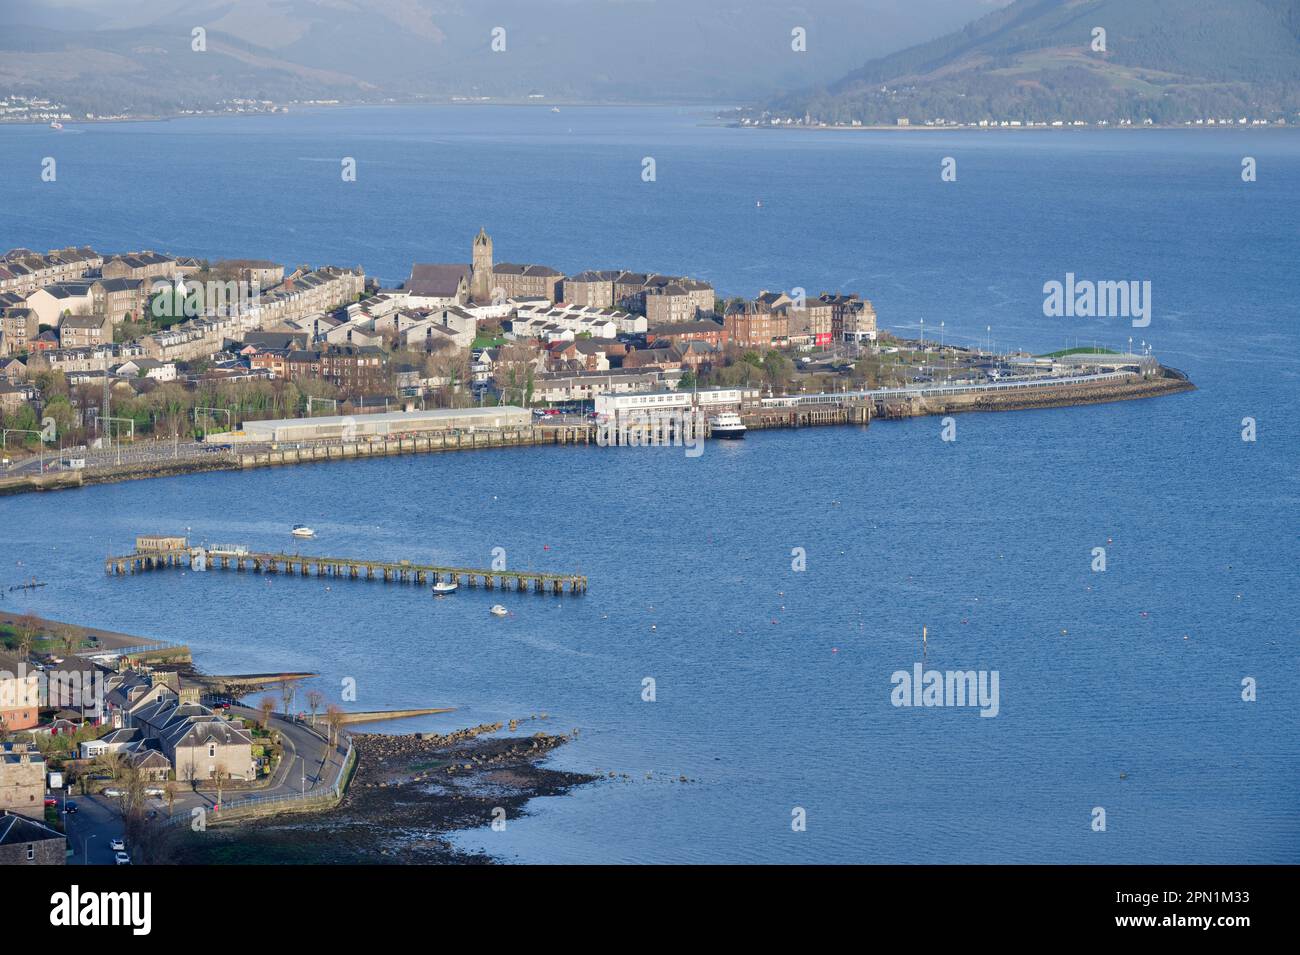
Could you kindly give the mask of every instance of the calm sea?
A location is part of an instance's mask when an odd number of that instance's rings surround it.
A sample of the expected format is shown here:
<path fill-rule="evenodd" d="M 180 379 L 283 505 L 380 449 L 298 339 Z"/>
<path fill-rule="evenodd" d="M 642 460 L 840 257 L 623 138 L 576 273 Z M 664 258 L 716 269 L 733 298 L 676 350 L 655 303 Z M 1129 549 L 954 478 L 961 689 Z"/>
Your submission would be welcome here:
<path fill-rule="evenodd" d="M 1300 133 L 1190 131 L 872 134 L 727 130 L 672 109 L 391 108 L 105 126 L 0 128 L 0 247 L 69 245 L 352 265 L 396 283 L 415 261 L 465 261 L 479 225 L 493 234 L 498 261 L 543 262 L 565 271 L 617 267 L 695 274 L 729 295 L 769 289 L 856 290 L 873 299 L 884 327 L 926 336 L 1047 351 L 1074 342 L 1124 348 L 1130 336 L 1194 378 L 1199 391 L 1148 402 L 959 418 L 957 442 L 942 442 L 937 419 L 753 435 L 689 459 L 678 449 L 526 449 L 198 476 L 1 499 L 0 585 L 35 575 L 51 584 L 33 595 L 4 594 L 3 606 L 189 643 L 210 671 L 313 669 L 329 694 L 352 676 L 363 708 L 456 705 L 458 712 L 393 729 L 439 729 L 546 713 L 520 732 L 582 730 L 553 765 L 618 775 L 564 797 L 533 802 L 528 817 L 461 835 L 462 844 L 525 862 L 1300 862 L 1297 439 Z M 592 589 L 580 600 L 466 592 L 438 602 L 414 588 L 177 572 L 108 580 L 99 559 L 146 530 L 284 548 L 297 521 L 319 530 L 303 551 L 476 564 L 502 546 L 512 567 L 581 570 Z M 928 627 L 927 668 L 999 672 L 999 712 L 891 706 L 891 674 L 921 661 L 921 627 Z M 1152 323 L 1042 316 L 1043 283 L 1070 272 L 1083 279 L 1152 281 Z M 957 182 L 940 181 L 942 158 L 957 159 Z M 56 158 L 57 182 L 40 181 L 42 158 Z M 1244 156 L 1258 161 L 1258 182 L 1241 181 Z M 340 178 L 343 157 L 357 160 L 357 182 Z M 1106 571 L 1091 571 L 1094 547 L 1106 547 Z M 1245 417 L 1256 420 L 1257 441 L 1240 439 Z M 1106 831 L 1092 831 L 1095 806 L 1106 810 Z M 1257 701 L 1241 700 L 1246 677 L 1257 683 Z M 503 620 L 486 613 L 500 599 L 513 613 Z"/>

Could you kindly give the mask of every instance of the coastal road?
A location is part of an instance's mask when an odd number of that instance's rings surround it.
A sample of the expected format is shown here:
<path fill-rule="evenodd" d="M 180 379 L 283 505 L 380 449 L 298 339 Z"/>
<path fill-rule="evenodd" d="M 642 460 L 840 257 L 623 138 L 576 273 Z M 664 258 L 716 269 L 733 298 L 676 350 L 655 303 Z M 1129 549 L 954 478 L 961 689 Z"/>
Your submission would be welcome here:
<path fill-rule="evenodd" d="M 246 798 L 271 799 L 326 792 L 334 786 L 342 770 L 346 747 L 330 747 L 326 758 L 326 743 L 306 725 L 287 720 L 280 716 L 274 716 L 270 726 L 281 734 L 283 754 L 268 785 L 252 790 L 223 790 L 222 803 L 233 808 Z M 186 788 L 175 796 L 172 815 L 189 815 L 195 807 L 213 810 L 217 801 L 216 789 L 202 788 L 196 791 Z M 248 707 L 236 706 L 229 711 L 230 715 L 242 717 L 254 723 L 259 721 L 260 713 Z"/>
<path fill-rule="evenodd" d="M 228 457 L 225 452 L 217 452 L 198 442 L 146 441 L 116 445 L 103 449 L 67 448 L 46 448 L 43 460 L 40 454 L 18 460 L 0 471 L 0 475 L 15 476 L 28 476 L 41 473 L 43 468 L 46 472 L 69 469 L 59 465 L 60 460 L 67 461 L 71 458 L 83 458 L 87 469 L 118 466 L 118 464 L 144 466 L 179 460 L 209 460 Z"/>

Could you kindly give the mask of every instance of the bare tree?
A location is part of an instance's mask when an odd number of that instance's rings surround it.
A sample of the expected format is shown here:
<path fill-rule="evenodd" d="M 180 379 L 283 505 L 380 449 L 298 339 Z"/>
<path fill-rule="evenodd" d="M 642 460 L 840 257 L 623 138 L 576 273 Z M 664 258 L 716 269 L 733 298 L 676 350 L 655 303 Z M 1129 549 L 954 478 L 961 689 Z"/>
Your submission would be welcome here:
<path fill-rule="evenodd" d="M 329 730 L 328 735 L 329 741 L 332 746 L 337 743 L 339 731 L 344 723 L 343 716 L 343 712 L 336 704 L 331 704 L 327 707 L 326 714 L 326 722 Z"/>
<path fill-rule="evenodd" d="M 76 649 L 80 642 L 80 634 L 73 628 L 69 626 L 64 626 L 59 629 L 58 636 L 58 643 L 65 654 L 70 654 Z"/>
<path fill-rule="evenodd" d="M 313 689 L 307 693 L 307 701 L 312 717 L 312 722 L 315 726 L 317 713 L 324 699 L 323 694 L 318 690 Z"/>
<path fill-rule="evenodd" d="M 284 707 L 284 714 L 287 719 L 291 718 L 291 709 L 298 690 L 298 684 L 296 680 L 290 679 L 284 679 L 281 684 L 281 697 Z"/>
<path fill-rule="evenodd" d="M 224 763 L 218 762 L 210 771 L 209 776 L 214 782 L 216 790 L 216 809 L 220 811 L 225 780 L 229 775 Z"/>
<path fill-rule="evenodd" d="M 275 708 L 275 698 L 269 695 L 265 695 L 259 699 L 258 707 L 260 714 L 260 722 L 263 729 L 268 729 L 271 716 Z"/>
<path fill-rule="evenodd" d="M 32 646 L 40 630 L 39 619 L 30 614 L 24 614 L 15 621 L 15 633 L 20 661 L 26 662 L 30 654 Z"/>

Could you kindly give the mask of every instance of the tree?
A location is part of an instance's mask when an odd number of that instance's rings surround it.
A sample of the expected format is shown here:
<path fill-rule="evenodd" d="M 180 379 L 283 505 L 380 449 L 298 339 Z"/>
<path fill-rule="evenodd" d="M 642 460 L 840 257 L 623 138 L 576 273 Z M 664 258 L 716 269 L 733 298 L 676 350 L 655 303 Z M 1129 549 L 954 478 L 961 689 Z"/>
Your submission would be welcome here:
<path fill-rule="evenodd" d="M 216 791 L 216 808 L 219 812 L 222 804 L 222 796 L 224 787 L 224 783 L 229 774 L 223 762 L 219 762 L 209 771 L 209 777 L 213 780 Z"/>
<path fill-rule="evenodd" d="M 281 697 L 284 707 L 284 714 L 287 719 L 291 718 L 291 709 L 298 689 L 296 680 L 286 679 L 281 682 Z"/>
<path fill-rule="evenodd" d="M 313 726 L 315 724 L 317 713 L 324 699 L 323 694 L 318 690 L 313 689 L 307 693 L 307 702 L 311 713 Z"/>
<path fill-rule="evenodd" d="M 65 654 L 71 654 L 78 646 L 80 642 L 80 636 L 76 630 L 69 626 L 59 627 L 58 638 L 59 645 Z"/>
<path fill-rule="evenodd" d="M 267 729 L 269 726 L 270 718 L 275 708 L 275 698 L 269 695 L 266 695 L 260 698 L 258 705 L 258 709 L 260 713 L 260 723 L 263 729 Z"/>
<path fill-rule="evenodd" d="M 336 704 L 331 704 L 327 707 L 326 714 L 326 721 L 328 729 L 328 738 L 331 745 L 335 745 L 338 740 L 339 732 L 344 724 L 343 716 L 343 712 Z"/>
<path fill-rule="evenodd" d="M 14 626 L 16 641 L 16 647 L 20 660 L 25 663 L 29 656 L 33 644 L 40 630 L 39 619 L 30 614 L 25 614 L 16 619 Z"/>

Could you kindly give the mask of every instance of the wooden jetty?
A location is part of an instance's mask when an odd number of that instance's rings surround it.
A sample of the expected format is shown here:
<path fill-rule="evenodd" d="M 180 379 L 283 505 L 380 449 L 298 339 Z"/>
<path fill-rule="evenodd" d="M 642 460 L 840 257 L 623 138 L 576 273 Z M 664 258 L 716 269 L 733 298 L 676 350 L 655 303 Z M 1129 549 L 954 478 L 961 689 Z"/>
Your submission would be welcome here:
<path fill-rule="evenodd" d="M 306 577 L 310 576 L 357 580 L 362 579 L 428 585 L 439 582 L 453 582 L 464 586 L 552 594 L 579 594 L 586 593 L 588 582 L 584 575 L 428 565 L 404 561 L 377 561 L 351 558 L 278 553 L 254 553 L 241 548 L 229 550 L 182 546 L 143 548 L 137 543 L 136 551 L 128 555 L 106 557 L 104 570 L 111 575 L 131 574 L 148 570 L 184 567 L 196 570 L 224 570 Z"/>

